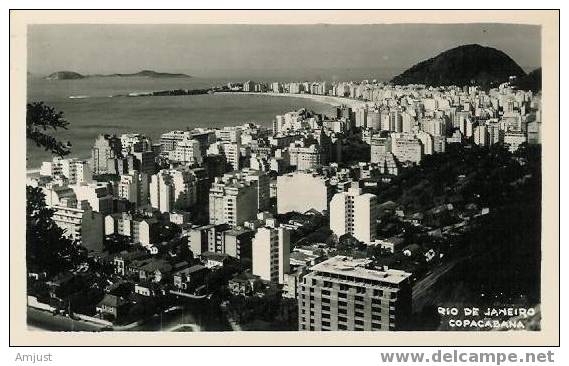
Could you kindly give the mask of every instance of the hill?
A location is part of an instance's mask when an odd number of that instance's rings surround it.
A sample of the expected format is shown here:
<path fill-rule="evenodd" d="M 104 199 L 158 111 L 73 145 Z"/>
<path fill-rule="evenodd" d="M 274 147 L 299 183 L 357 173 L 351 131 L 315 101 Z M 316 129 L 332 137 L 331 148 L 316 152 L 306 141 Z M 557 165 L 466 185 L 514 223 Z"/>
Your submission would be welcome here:
<path fill-rule="evenodd" d="M 59 71 L 51 74 L 45 77 L 45 79 L 50 80 L 68 80 L 81 79 L 85 78 L 85 76 L 75 72 L 69 71 Z"/>
<path fill-rule="evenodd" d="M 185 74 L 179 73 L 172 73 L 158 72 L 150 70 L 143 70 L 136 73 L 123 73 L 103 74 L 83 75 L 76 72 L 68 71 L 61 71 L 55 72 L 45 77 L 46 79 L 51 80 L 67 80 L 88 78 L 99 77 L 135 77 L 158 78 L 190 78 L 191 76 Z"/>
<path fill-rule="evenodd" d="M 455 85 L 459 86 L 472 85 L 478 85 L 486 88 L 495 86 L 508 80 L 510 76 L 524 77 L 526 75 L 522 68 L 504 52 L 490 47 L 486 47 L 476 44 L 470 44 L 457 47 L 443 52 L 435 57 L 421 62 L 413 66 L 401 74 L 392 79 L 392 83 L 397 85 L 418 84 L 424 84 L 428 86 L 440 86 Z"/>

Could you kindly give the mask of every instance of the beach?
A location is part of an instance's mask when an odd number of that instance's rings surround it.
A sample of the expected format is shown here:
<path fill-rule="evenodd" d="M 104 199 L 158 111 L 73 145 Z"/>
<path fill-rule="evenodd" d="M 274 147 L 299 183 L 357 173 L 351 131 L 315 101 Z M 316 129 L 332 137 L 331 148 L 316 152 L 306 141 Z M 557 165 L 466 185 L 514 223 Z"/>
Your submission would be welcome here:
<path fill-rule="evenodd" d="M 241 95 L 260 96 L 280 97 L 295 98 L 307 99 L 316 102 L 330 105 L 335 107 L 339 106 L 346 105 L 354 109 L 357 108 L 366 106 L 369 102 L 364 101 L 350 98 L 334 96 L 323 95 L 309 94 L 299 94 L 283 93 L 267 92 L 263 93 L 255 92 L 226 92 L 229 94 Z"/>
<path fill-rule="evenodd" d="M 289 95 L 283 94 L 283 98 L 256 97 L 234 93 L 220 93 L 199 95 L 109 98 L 110 95 L 140 91 L 165 90 L 180 88 L 195 89 L 216 83 L 202 80 L 159 80 L 135 78 L 109 78 L 52 81 L 34 79 L 29 82 L 28 95 L 28 102 L 42 101 L 62 112 L 69 123 L 68 130 L 49 131 L 52 135 L 64 142 L 69 141 L 72 145 L 70 157 L 87 158 L 91 156 L 91 149 L 98 134 L 103 133 L 119 135 L 134 132 L 143 134 L 157 142 L 162 134 L 169 131 L 191 129 L 196 127 L 215 128 L 240 125 L 244 123 L 255 123 L 269 128 L 276 115 L 304 108 L 329 115 L 334 115 L 333 106 L 340 102 L 324 97 L 310 99 L 303 95 Z M 42 162 L 53 158 L 49 152 L 32 144 L 27 144 L 27 167 L 32 169 L 40 167 Z M 78 99 L 68 98 L 73 95 L 90 96 Z"/>

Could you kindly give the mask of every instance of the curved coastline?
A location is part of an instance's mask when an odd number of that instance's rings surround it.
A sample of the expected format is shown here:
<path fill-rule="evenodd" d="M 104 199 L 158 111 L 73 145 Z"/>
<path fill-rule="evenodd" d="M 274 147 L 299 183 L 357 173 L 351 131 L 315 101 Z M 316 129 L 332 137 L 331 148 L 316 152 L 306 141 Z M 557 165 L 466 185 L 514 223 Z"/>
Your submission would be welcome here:
<path fill-rule="evenodd" d="M 273 93 L 275 92 L 229 92 L 218 92 L 220 91 L 214 93 L 214 95 L 238 95 L 257 96 L 280 97 L 303 99 L 308 99 L 317 102 L 330 105 L 336 107 L 346 105 L 352 108 L 362 107 L 369 103 L 369 102 L 349 98 L 325 95 L 307 94 Z M 29 176 L 39 174 L 40 168 L 38 167 L 26 169 L 26 175 Z"/>
<path fill-rule="evenodd" d="M 214 94 L 223 95 L 221 94 L 236 95 L 265 96 L 276 97 L 298 98 L 303 99 L 310 99 L 310 100 L 334 106 L 339 106 L 346 105 L 353 108 L 362 107 L 370 103 L 365 101 L 360 100 L 342 97 L 324 95 L 308 94 L 295 94 L 285 93 L 263 92 L 217 92 Z"/>

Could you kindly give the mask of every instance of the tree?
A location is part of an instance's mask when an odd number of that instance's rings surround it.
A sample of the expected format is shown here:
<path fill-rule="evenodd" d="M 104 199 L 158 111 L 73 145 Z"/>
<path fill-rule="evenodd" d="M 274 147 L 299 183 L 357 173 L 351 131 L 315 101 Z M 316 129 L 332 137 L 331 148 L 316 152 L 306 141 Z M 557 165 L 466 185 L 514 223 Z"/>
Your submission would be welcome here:
<path fill-rule="evenodd" d="M 70 148 L 72 143 L 68 142 L 64 143 L 60 141 L 45 132 L 49 130 L 66 129 L 70 122 L 64 119 L 63 112 L 56 112 L 54 108 L 44 104 L 43 102 L 27 103 L 26 126 L 26 137 L 31 140 L 39 147 L 43 147 L 46 151 L 50 151 L 51 153 L 62 157 L 67 155 L 71 152 Z"/>
<path fill-rule="evenodd" d="M 39 187 L 26 186 L 26 193 L 27 208 L 26 213 L 26 246 L 27 250 L 26 259 L 28 270 L 44 271 L 53 274 L 60 272 L 71 267 L 79 252 L 76 243 L 64 236 L 64 231 L 52 219 L 54 211 L 45 205 L 45 196 Z M 48 130 L 67 129 L 69 122 L 64 119 L 63 112 L 56 112 L 54 108 L 46 105 L 42 102 L 27 103 L 26 128 L 26 137 L 34 142 L 38 147 L 42 147 L 54 154 L 62 157 L 70 153 L 70 142 L 64 143 L 45 133 Z"/>
<path fill-rule="evenodd" d="M 45 271 L 51 274 L 57 273 L 70 267 L 78 252 L 78 247 L 71 239 L 64 237 L 64 231 L 53 221 L 52 216 L 54 211 L 46 206 L 44 196 L 40 188 L 27 186 L 27 211 L 26 240 L 27 254 L 26 259 L 29 270 Z"/>

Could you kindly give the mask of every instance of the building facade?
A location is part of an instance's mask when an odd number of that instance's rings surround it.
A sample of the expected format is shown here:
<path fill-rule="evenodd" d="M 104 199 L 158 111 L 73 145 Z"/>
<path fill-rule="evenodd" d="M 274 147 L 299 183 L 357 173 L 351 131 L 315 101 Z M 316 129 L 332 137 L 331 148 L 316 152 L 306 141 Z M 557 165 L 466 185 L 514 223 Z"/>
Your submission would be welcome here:
<path fill-rule="evenodd" d="M 329 210 L 329 203 L 333 194 L 333 187 L 331 186 L 329 178 L 310 172 L 296 172 L 289 174 L 277 177 L 277 213 L 282 214 L 289 212 L 296 212 L 303 213 L 312 209 L 319 211 L 321 213 Z"/>
<path fill-rule="evenodd" d="M 310 272 L 304 276 L 299 287 L 298 301 L 299 317 L 299 331 L 392 331 L 402 329 L 411 313 L 411 287 L 409 281 L 411 274 L 403 271 L 388 269 L 371 268 L 371 259 L 357 259 L 341 256 L 335 256 L 310 268 Z"/>
<path fill-rule="evenodd" d="M 355 238 L 367 244 L 371 243 L 376 239 L 377 215 L 377 197 L 369 193 L 363 193 L 361 188 L 352 186 L 347 192 L 341 192 L 334 195 L 330 204 L 330 229 L 339 237 L 345 234 L 350 234 Z"/>
<path fill-rule="evenodd" d="M 287 229 L 273 225 L 268 222 L 266 226 L 258 229 L 253 239 L 252 244 L 253 274 L 258 276 L 262 279 L 276 283 L 284 284 L 284 274 L 289 272 L 290 250 L 290 233 Z"/>

